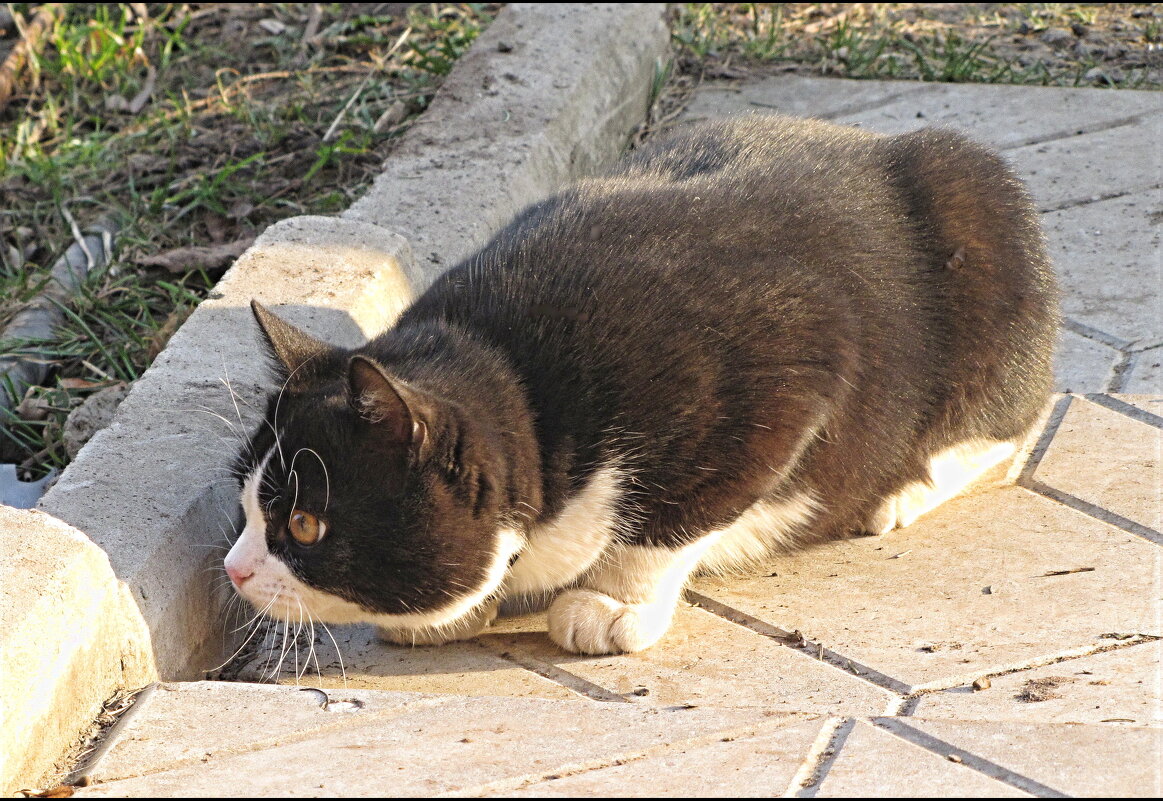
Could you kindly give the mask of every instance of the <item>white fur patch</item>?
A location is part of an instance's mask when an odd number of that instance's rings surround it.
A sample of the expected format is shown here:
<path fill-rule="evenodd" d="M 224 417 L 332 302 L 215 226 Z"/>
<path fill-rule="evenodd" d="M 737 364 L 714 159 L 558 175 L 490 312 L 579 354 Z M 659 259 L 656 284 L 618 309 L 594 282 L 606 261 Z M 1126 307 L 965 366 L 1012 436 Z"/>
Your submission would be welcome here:
<path fill-rule="evenodd" d="M 611 466 L 597 469 L 585 485 L 566 505 L 552 521 L 534 528 L 528 534 L 526 546 L 505 581 L 505 594 L 527 594 L 561 587 L 569 583 L 591 566 L 613 540 L 620 525 L 616 511 L 624 479 L 622 472 Z"/>
<path fill-rule="evenodd" d="M 504 579 L 511 557 L 524 547 L 524 539 L 516 530 L 500 530 L 497 535 L 497 547 L 482 585 L 435 610 L 401 615 L 377 614 L 347 600 L 308 586 L 296 577 L 283 561 L 272 555 L 267 547 L 266 524 L 259 501 L 259 488 L 273 449 L 244 482 L 241 501 L 246 517 L 246 526 L 226 558 L 225 566 L 250 574 L 236 590 L 255 607 L 281 619 L 297 621 L 307 615 L 324 622 L 345 623 L 368 622 L 390 629 L 417 629 L 442 626 L 470 613 L 496 593 Z"/>
<path fill-rule="evenodd" d="M 897 493 L 885 500 L 868 525 L 871 533 L 884 534 L 895 528 L 909 526 L 920 517 L 961 492 L 970 484 L 991 468 L 1015 454 L 1020 441 L 971 440 L 938 452 L 929 462 L 930 482 L 911 482 Z"/>
<path fill-rule="evenodd" d="M 549 609 L 548 627 L 551 638 L 567 650 L 578 653 L 599 654 L 640 651 L 656 642 L 669 628 L 677 602 L 690 576 L 699 568 L 721 570 L 763 557 L 773 545 L 788 541 L 793 530 L 807 523 L 819 507 L 809 495 L 801 493 L 791 500 L 780 502 L 757 502 L 729 525 L 678 549 L 617 543 L 611 545 L 580 582 L 585 589 L 564 591 Z"/>
<path fill-rule="evenodd" d="M 728 527 L 712 534 L 718 536 L 699 562 L 698 570 L 711 573 L 722 572 L 760 560 L 774 549 L 792 547 L 796 541 L 795 533 L 807 525 L 820 509 L 818 502 L 810 494 L 802 492 L 785 501 L 758 501 L 746 510 Z"/>

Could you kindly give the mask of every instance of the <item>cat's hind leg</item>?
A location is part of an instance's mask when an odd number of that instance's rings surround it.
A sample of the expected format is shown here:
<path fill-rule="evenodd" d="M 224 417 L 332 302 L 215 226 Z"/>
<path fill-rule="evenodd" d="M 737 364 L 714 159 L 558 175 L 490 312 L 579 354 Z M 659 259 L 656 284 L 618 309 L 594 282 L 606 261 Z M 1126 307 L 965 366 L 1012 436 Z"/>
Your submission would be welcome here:
<path fill-rule="evenodd" d="M 929 464 L 929 480 L 910 483 L 897 492 L 884 499 L 865 526 L 870 534 L 885 534 L 894 529 L 909 526 L 920 517 L 961 492 L 990 469 L 1015 454 L 1022 441 L 971 440 L 941 451 L 931 458 Z"/>

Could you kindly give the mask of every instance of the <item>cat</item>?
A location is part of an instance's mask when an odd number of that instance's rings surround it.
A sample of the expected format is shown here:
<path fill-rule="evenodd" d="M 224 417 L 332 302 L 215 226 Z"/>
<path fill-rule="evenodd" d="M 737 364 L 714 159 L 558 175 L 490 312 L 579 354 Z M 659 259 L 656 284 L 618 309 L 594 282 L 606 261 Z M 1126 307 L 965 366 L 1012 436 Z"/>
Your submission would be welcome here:
<path fill-rule="evenodd" d="M 493 619 L 500 599 L 549 592 L 548 633 L 566 651 L 589 654 L 639 652 L 664 636 L 685 584 L 696 571 L 723 570 L 778 551 L 907 525 L 1016 451 L 1049 399 L 1058 295 L 1034 206 L 1001 158 L 957 133 L 934 128 L 892 137 L 807 119 L 755 116 L 693 125 L 630 154 L 603 176 L 585 179 L 524 210 L 485 247 L 434 281 L 389 330 L 352 351 L 319 342 L 255 302 L 252 307 L 279 386 L 236 466 L 247 524 L 224 562 L 238 592 L 258 608 L 283 619 L 373 623 L 391 643 L 435 644 L 476 635 Z"/>

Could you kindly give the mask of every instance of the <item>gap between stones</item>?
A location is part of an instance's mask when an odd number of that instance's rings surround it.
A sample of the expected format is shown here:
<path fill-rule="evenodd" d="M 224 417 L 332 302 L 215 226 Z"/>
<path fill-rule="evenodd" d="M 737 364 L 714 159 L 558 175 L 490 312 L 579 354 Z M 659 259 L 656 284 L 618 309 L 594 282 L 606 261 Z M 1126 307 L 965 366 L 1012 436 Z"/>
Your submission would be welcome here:
<path fill-rule="evenodd" d="M 954 756 L 959 757 L 960 763 L 954 763 L 978 772 L 1037 797 L 1066 798 L 1070 796 L 1001 766 L 993 762 L 912 727 L 898 718 L 877 718 L 869 721 L 875 726 L 911 744 L 931 752 L 945 759 Z"/>

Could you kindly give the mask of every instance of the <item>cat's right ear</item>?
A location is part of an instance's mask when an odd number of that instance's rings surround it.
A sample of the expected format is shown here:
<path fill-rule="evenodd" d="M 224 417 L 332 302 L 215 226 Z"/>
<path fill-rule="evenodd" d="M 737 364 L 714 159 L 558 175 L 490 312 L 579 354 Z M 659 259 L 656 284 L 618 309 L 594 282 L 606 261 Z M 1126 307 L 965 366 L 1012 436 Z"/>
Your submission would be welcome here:
<path fill-rule="evenodd" d="M 277 379 L 281 382 L 287 382 L 307 362 L 330 349 L 328 345 L 314 338 L 275 315 L 256 300 L 251 300 L 251 309 L 258 324 L 267 350 L 274 366 Z"/>
<path fill-rule="evenodd" d="M 409 448 L 412 453 L 420 455 L 428 439 L 427 422 L 429 407 L 422 395 L 402 382 L 389 376 L 379 365 L 364 356 L 356 355 L 351 358 L 348 369 L 349 403 L 365 421 L 372 424 L 389 442 Z"/>

